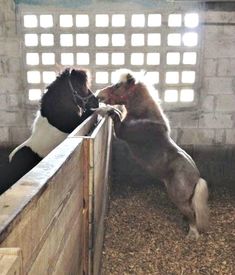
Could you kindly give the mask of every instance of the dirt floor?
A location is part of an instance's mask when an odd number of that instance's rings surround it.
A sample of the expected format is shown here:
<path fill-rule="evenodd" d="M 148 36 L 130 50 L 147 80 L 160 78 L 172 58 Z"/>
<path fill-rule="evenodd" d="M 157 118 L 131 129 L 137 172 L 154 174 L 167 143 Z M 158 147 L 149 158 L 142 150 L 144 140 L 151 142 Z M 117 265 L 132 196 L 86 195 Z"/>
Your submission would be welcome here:
<path fill-rule="evenodd" d="M 129 163 L 122 160 L 122 166 L 118 166 L 118 171 L 115 171 L 111 190 L 111 197 L 108 216 L 106 220 L 106 230 L 103 254 L 103 264 L 102 275 L 125 275 L 129 274 L 144 275 L 150 274 L 171 275 L 179 275 L 204 274 L 212 275 L 216 274 L 223 275 L 235 274 L 235 201 L 234 184 L 227 184 L 223 182 L 219 185 L 210 185 L 210 196 L 209 200 L 210 210 L 210 227 L 207 233 L 203 234 L 198 241 L 186 240 L 187 227 L 183 220 L 181 215 L 175 207 L 169 200 L 164 187 L 160 183 L 156 183 L 142 172 L 141 169 L 135 167 Z M 121 159 L 113 160 L 120 163 Z"/>

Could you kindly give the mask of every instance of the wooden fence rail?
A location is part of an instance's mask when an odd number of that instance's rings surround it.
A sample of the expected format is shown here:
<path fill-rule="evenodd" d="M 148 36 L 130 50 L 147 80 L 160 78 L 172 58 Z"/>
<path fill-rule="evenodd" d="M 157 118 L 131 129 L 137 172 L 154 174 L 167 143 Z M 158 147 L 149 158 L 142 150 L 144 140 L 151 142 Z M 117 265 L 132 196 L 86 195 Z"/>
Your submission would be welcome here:
<path fill-rule="evenodd" d="M 108 175 L 110 159 L 112 130 L 111 121 L 108 117 L 100 120 L 97 125 L 97 117 L 92 116 L 76 129 L 72 134 L 11 188 L 0 197 L 0 274 L 25 274 L 33 275 L 56 274 L 63 275 L 67 274 L 76 275 L 85 274 L 94 275 L 99 274 L 102 251 L 104 219 L 108 193 Z M 6 253 L 12 250 L 12 254 Z"/>

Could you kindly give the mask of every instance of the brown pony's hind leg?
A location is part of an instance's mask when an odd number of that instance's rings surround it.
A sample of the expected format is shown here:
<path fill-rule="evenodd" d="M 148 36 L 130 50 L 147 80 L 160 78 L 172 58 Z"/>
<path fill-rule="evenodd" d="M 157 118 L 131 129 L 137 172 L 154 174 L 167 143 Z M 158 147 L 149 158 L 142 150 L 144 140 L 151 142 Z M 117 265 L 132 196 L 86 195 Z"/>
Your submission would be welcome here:
<path fill-rule="evenodd" d="M 189 231 L 187 237 L 187 238 L 192 239 L 196 239 L 196 241 L 199 237 L 199 233 L 197 228 L 196 223 L 195 213 L 191 205 L 190 201 L 186 201 L 188 202 L 180 203 L 176 204 L 182 214 L 187 218 L 189 225 Z"/>
<path fill-rule="evenodd" d="M 194 210 L 192 206 L 191 200 L 191 196 L 188 194 L 191 192 L 188 192 L 184 189 L 181 188 L 182 184 L 180 184 L 180 181 L 175 180 L 171 180 L 169 184 L 166 180 L 165 183 L 167 190 L 167 192 L 171 200 L 177 207 L 183 215 L 187 220 L 189 224 L 189 231 L 187 237 L 188 238 L 197 240 L 199 237 L 199 233 L 197 229 L 196 222 L 196 218 Z"/>

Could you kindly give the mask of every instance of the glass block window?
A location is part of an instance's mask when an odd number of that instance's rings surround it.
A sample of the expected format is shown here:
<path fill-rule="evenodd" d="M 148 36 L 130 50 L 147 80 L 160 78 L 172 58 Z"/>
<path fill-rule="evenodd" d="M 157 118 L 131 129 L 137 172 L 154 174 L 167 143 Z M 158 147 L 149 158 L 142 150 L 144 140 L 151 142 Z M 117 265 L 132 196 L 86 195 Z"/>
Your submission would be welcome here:
<path fill-rule="evenodd" d="M 31 12 L 22 10 L 22 33 L 24 49 L 24 61 L 26 72 L 26 81 L 28 89 L 28 98 L 30 102 L 39 100 L 44 91 L 46 85 L 56 78 L 55 69 L 56 64 L 66 67 L 75 65 L 90 70 L 92 77 L 92 89 L 95 90 L 103 87 L 108 84 L 112 83 L 114 71 L 121 68 L 128 68 L 136 72 L 143 70 L 147 72 L 145 76 L 149 82 L 153 84 L 164 104 L 171 106 L 190 106 L 195 104 L 197 96 L 196 92 L 199 81 L 200 33 L 200 19 L 198 13 L 178 9 L 174 11 L 167 9 L 146 10 L 130 13 L 125 11 L 109 12 L 80 11 L 62 12 L 59 9 L 50 13 L 46 12 Z"/>

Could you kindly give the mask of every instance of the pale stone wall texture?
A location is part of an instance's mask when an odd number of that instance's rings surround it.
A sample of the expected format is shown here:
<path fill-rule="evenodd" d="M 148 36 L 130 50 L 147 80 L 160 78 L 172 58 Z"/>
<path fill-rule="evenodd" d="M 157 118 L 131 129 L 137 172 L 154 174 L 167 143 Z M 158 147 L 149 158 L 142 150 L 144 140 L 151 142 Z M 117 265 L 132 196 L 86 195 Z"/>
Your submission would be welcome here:
<path fill-rule="evenodd" d="M 21 67 L 22 57 L 19 36 L 17 29 L 17 19 L 14 1 L 10 0 L 0 0 L 0 142 L 1 146 L 7 146 L 20 143 L 29 135 L 29 128 L 27 125 L 27 115 L 24 98 L 25 96 L 22 80 L 22 65 Z"/>
<path fill-rule="evenodd" d="M 176 109 L 167 112 L 172 128 L 172 135 L 179 145 L 235 145 L 235 30 L 235 9 L 216 10 L 210 9 L 201 12 L 203 28 L 203 44 L 201 62 L 200 88 L 197 92 L 199 93 L 199 100 L 198 105 L 190 109 Z M 31 123 L 32 123 L 37 106 L 31 106 L 26 103 L 26 90 L 24 86 L 23 56 L 20 41 L 20 32 L 18 29 L 19 22 L 18 21 L 17 9 L 13 0 L 0 0 L 0 142 L 1 146 L 10 146 L 19 144 L 29 136 Z"/>
<path fill-rule="evenodd" d="M 175 111 L 168 112 L 175 140 L 182 145 L 235 145 L 235 11 L 229 11 L 207 10 L 202 14 L 203 34 L 204 39 L 203 44 L 203 49 L 201 61 L 201 89 L 198 91 L 199 95 L 199 104 L 195 110 Z"/>

